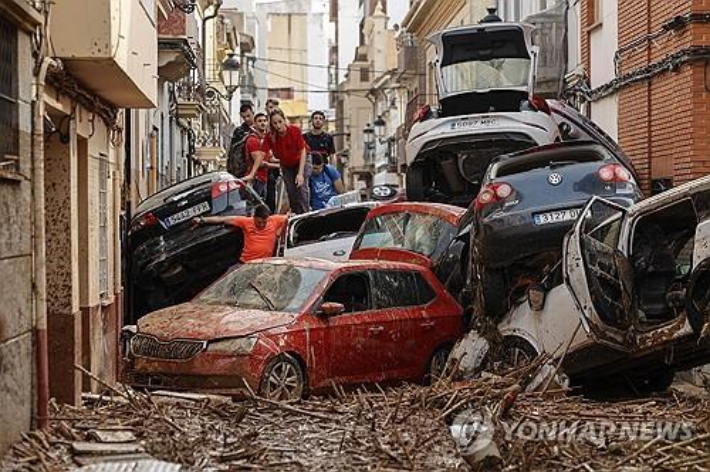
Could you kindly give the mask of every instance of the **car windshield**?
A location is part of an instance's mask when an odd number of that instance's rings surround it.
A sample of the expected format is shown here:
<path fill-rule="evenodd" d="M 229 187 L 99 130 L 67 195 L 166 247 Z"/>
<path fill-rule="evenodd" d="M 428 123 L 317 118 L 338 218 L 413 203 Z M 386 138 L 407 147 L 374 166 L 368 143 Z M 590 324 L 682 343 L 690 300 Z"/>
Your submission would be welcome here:
<path fill-rule="evenodd" d="M 371 219 L 365 223 L 361 236 L 355 245 L 354 249 L 375 248 L 389 248 L 409 250 L 434 259 L 438 257 L 446 248 L 456 232 L 456 227 L 450 223 L 433 215 L 404 212 L 382 214 Z"/>
<path fill-rule="evenodd" d="M 518 88 L 528 86 L 531 61 L 526 58 L 497 58 L 489 60 L 461 62 L 442 67 L 443 84 L 446 94 L 479 90 Z"/>
<path fill-rule="evenodd" d="M 208 288 L 196 300 L 201 303 L 238 306 L 240 308 L 295 313 L 299 312 L 316 287 L 327 274 L 326 270 L 307 268 L 286 264 L 253 263 L 243 265 L 229 273 Z"/>

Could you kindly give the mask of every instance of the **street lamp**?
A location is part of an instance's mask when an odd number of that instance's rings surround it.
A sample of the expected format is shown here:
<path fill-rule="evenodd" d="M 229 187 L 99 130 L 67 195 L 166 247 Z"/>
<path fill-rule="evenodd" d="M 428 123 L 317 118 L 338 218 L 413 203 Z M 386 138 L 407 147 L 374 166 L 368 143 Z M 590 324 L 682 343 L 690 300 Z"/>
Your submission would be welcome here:
<path fill-rule="evenodd" d="M 377 137 L 380 142 L 382 141 L 385 135 L 386 122 L 382 116 L 383 115 L 380 115 L 375 119 L 374 124 L 375 128 Z"/>
<path fill-rule="evenodd" d="M 227 95 L 222 94 L 218 89 L 208 85 L 205 89 L 205 94 L 208 100 L 212 101 L 218 96 L 227 101 L 231 101 L 233 95 L 239 87 L 241 64 L 236 54 L 230 51 L 221 65 L 222 74 Z"/>
<path fill-rule="evenodd" d="M 172 0 L 176 7 L 185 13 L 190 14 L 194 12 L 196 8 L 197 4 L 196 5 L 196 0 Z"/>

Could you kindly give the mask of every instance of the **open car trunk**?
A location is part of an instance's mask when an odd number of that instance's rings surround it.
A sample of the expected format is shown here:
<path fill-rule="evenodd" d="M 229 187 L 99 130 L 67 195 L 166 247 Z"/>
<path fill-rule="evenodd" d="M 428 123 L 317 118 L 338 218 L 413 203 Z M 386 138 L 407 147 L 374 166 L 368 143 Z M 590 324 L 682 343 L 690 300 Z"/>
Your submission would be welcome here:
<path fill-rule="evenodd" d="M 492 159 L 501 155 L 526 149 L 538 145 L 531 137 L 523 133 L 489 133 L 477 135 L 465 135 L 456 138 L 436 140 L 426 144 L 407 171 L 407 196 L 409 200 L 445 203 L 467 207 L 479 191 L 482 179 Z"/>
<path fill-rule="evenodd" d="M 429 38 L 437 50 L 437 80 L 442 117 L 475 113 L 498 112 L 519 112 L 532 94 L 535 81 L 537 54 L 537 47 L 532 45 L 531 35 L 533 28 L 529 25 L 517 23 L 489 23 L 451 29 L 436 33 Z"/>

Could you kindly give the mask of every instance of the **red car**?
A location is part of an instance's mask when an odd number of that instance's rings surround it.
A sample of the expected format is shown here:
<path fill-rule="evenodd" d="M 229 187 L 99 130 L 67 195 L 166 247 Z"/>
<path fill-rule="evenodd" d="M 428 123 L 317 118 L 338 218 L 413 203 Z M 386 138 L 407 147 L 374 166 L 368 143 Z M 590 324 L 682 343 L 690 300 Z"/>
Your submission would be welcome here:
<path fill-rule="evenodd" d="M 381 205 L 370 211 L 353 245 L 350 260 L 369 259 L 396 261 L 420 264 L 431 269 L 450 293 L 459 299 L 465 307 L 467 301 L 461 294 L 467 272 L 469 237 L 469 227 L 462 219 L 466 212 L 464 208 L 444 204 L 406 202 Z"/>
<path fill-rule="evenodd" d="M 136 386 L 197 390 L 239 395 L 246 388 L 272 399 L 295 399 L 307 392 L 331 387 L 335 384 L 371 383 L 398 380 L 418 381 L 441 373 L 451 346 L 463 334 L 462 309 L 431 272 L 420 265 L 392 262 L 365 261 L 334 262 L 317 259 L 293 259 L 271 258 L 245 264 L 227 274 L 190 302 L 151 313 L 140 319 L 127 342 L 125 381 Z"/>

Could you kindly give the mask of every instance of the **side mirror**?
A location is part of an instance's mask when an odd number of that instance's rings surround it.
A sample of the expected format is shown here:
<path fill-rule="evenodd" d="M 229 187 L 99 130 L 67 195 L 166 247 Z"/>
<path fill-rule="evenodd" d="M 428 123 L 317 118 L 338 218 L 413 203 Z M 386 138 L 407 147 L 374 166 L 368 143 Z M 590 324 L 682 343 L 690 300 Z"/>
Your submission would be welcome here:
<path fill-rule="evenodd" d="M 531 310 L 536 311 L 540 311 L 544 308 L 546 296 L 546 292 L 543 286 L 538 284 L 534 284 L 529 287 L 527 292 L 528 304 Z"/>
<path fill-rule="evenodd" d="M 564 122 L 559 125 L 559 129 L 563 140 L 567 141 L 568 140 L 575 140 L 580 138 L 579 132 L 575 128 L 574 130 L 568 122 Z"/>
<path fill-rule="evenodd" d="M 317 312 L 318 315 L 328 317 L 337 316 L 343 313 L 345 308 L 343 304 L 335 302 L 326 302 L 321 305 L 319 310 Z"/>

